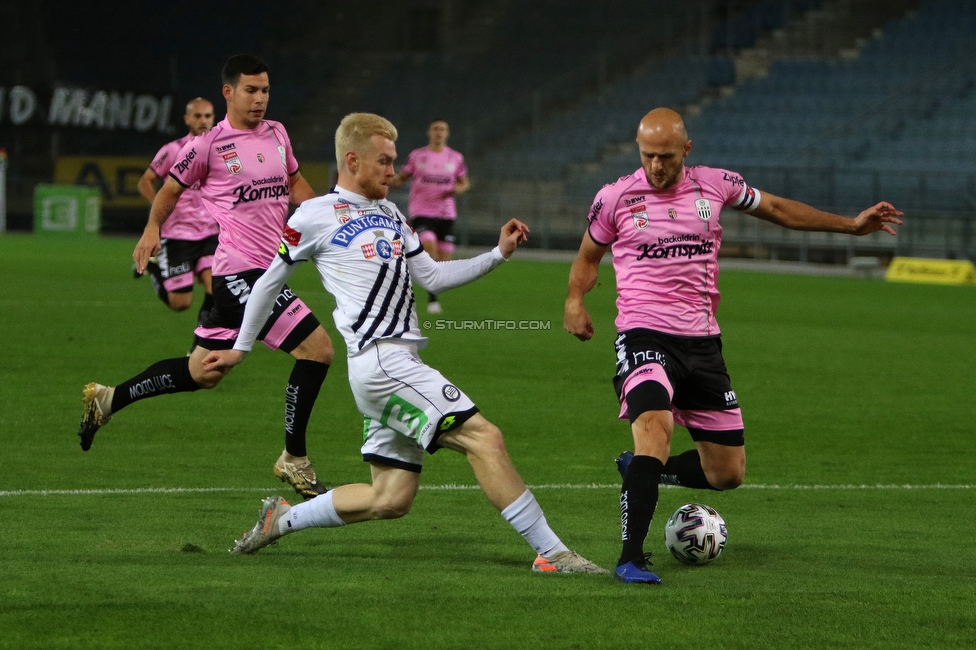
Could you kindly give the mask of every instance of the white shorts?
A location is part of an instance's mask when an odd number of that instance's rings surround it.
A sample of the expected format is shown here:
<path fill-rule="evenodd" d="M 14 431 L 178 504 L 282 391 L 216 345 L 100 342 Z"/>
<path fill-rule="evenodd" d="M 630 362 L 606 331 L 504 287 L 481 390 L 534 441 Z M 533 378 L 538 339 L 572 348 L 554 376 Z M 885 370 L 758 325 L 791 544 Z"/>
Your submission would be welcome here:
<path fill-rule="evenodd" d="M 460 426 L 479 411 L 473 402 L 460 390 L 436 370 L 423 363 L 413 342 L 386 339 L 373 343 L 348 360 L 348 372 L 351 389 L 358 407 L 364 416 L 364 442 L 362 449 L 364 460 L 416 472 L 421 471 L 425 450 L 433 454 L 439 447 L 437 441 L 440 435 Z"/>

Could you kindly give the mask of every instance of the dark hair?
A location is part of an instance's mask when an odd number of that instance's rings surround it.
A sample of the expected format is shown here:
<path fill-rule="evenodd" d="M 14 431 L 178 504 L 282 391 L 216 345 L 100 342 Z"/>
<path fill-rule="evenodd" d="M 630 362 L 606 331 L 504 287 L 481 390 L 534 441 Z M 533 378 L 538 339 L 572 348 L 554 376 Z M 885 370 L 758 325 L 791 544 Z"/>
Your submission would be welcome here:
<path fill-rule="evenodd" d="M 429 125 L 430 126 L 437 122 L 444 122 L 442 123 L 448 124 L 447 120 L 437 117 L 437 118 L 430 120 Z"/>
<path fill-rule="evenodd" d="M 224 84 L 228 84 L 236 87 L 240 79 L 241 75 L 257 75 L 268 71 L 268 66 L 266 62 L 257 56 L 246 54 L 241 54 L 230 57 L 222 68 L 222 80 Z"/>

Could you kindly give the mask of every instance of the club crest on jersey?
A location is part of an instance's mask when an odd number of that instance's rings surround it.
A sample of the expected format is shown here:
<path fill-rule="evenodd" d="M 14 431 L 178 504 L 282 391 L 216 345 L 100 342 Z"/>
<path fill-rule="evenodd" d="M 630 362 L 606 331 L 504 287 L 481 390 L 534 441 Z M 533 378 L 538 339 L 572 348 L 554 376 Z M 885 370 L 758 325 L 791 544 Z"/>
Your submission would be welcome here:
<path fill-rule="evenodd" d="M 229 172 L 234 175 L 240 175 L 243 170 L 243 165 L 241 160 L 236 151 L 232 151 L 222 155 L 226 166 Z"/>
<path fill-rule="evenodd" d="M 672 208 L 668 208 L 668 216 L 672 219 L 676 219 L 677 215 L 676 211 Z"/>
<path fill-rule="evenodd" d="M 697 199 L 695 203 L 698 215 L 702 220 L 708 220 L 711 218 L 712 214 L 709 200 L 705 199 Z"/>
<path fill-rule="evenodd" d="M 263 163 L 264 163 L 265 159 L 262 153 L 257 153 L 257 158 L 258 162 Z"/>
<path fill-rule="evenodd" d="M 277 148 L 280 156 L 281 163 L 284 165 L 286 164 L 286 151 L 284 146 L 280 144 Z"/>
<path fill-rule="evenodd" d="M 649 224 L 649 219 L 646 211 L 646 207 L 642 204 L 631 208 L 631 214 L 633 219 L 634 227 L 639 230 L 643 230 L 647 228 Z"/>
<path fill-rule="evenodd" d="M 351 219 L 350 212 L 350 206 L 346 203 L 336 203 L 334 206 L 335 214 L 336 218 L 340 224 L 345 224 Z"/>
<path fill-rule="evenodd" d="M 366 259 L 372 259 L 376 257 L 383 261 L 388 261 L 394 258 L 402 256 L 402 242 L 399 238 L 391 242 L 382 231 L 374 231 L 374 238 L 373 242 L 362 245 L 361 248 Z"/>

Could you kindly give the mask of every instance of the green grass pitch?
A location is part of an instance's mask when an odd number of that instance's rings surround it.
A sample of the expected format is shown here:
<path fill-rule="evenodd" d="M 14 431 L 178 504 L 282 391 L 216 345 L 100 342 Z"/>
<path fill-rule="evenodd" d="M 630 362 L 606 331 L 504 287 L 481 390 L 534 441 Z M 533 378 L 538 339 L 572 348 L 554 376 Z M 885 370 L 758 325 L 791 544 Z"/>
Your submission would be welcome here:
<path fill-rule="evenodd" d="M 414 510 L 404 519 L 299 533 L 250 558 L 225 552 L 254 520 L 262 494 L 289 494 L 270 472 L 283 443 L 281 410 L 291 358 L 259 349 L 215 390 L 144 400 L 119 413 L 84 454 L 75 437 L 85 382 L 118 383 L 160 359 L 186 353 L 196 313 L 171 314 L 154 298 L 147 279 L 132 280 L 128 260 L 135 240 L 3 235 L 0 246 L 0 648 L 334 648 L 339 649 L 684 648 L 971 648 L 976 635 L 976 372 L 976 289 L 903 285 L 857 279 L 723 272 L 720 316 L 727 360 L 745 417 L 748 458 L 746 485 L 727 494 L 664 488 L 648 544 L 664 584 L 659 587 L 621 585 L 605 576 L 550 576 L 531 573 L 532 551 L 486 502 L 463 458 L 446 450 L 428 458 Z M 587 300 L 597 331 L 584 345 L 561 330 L 568 264 L 514 260 L 480 281 L 444 295 L 442 320 L 539 320 L 548 330 L 437 330 L 432 325 L 425 359 L 466 391 L 505 434 L 512 458 L 565 542 L 596 562 L 612 566 L 619 549 L 616 455 L 632 444 L 612 394 L 614 285 L 609 266 Z M 368 467 L 360 459 L 361 422 L 347 384 L 344 349 L 331 324 L 332 303 L 310 267 L 297 272 L 291 284 L 327 325 L 339 351 L 313 415 L 308 448 L 320 472 L 331 484 L 368 480 Z M 725 517 L 731 534 L 723 557 L 704 568 L 679 565 L 663 547 L 663 522 L 674 509 L 690 500 L 709 503 Z M 691 447 L 685 430 L 675 434 L 675 451 Z"/>

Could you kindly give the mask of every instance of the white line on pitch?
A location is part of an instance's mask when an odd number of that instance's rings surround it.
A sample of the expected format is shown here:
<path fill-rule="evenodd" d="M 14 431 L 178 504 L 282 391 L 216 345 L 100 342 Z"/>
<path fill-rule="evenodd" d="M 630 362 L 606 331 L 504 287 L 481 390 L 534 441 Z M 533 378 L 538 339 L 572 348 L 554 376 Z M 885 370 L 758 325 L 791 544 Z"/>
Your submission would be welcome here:
<path fill-rule="evenodd" d="M 162 494 L 185 493 L 270 492 L 278 491 L 273 487 L 212 487 L 208 488 L 138 488 L 130 489 L 18 490 L 0 491 L 0 497 L 27 496 L 73 496 L 106 495 Z M 926 485 L 896 484 L 879 484 L 791 485 L 767 484 L 745 484 L 739 489 L 748 490 L 928 490 L 963 490 L 976 489 L 976 485 L 956 484 L 932 484 Z M 535 490 L 556 489 L 580 490 L 603 489 L 620 489 L 620 484 L 599 484 L 595 483 L 579 484 L 535 484 L 528 487 Z M 420 486 L 420 490 L 437 491 L 471 491 L 480 489 L 477 485 L 454 484 Z M 671 489 L 679 489 L 674 486 L 660 486 Z"/>

